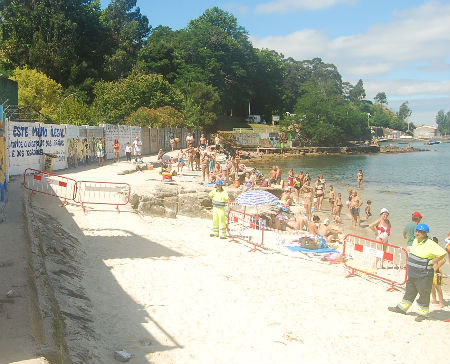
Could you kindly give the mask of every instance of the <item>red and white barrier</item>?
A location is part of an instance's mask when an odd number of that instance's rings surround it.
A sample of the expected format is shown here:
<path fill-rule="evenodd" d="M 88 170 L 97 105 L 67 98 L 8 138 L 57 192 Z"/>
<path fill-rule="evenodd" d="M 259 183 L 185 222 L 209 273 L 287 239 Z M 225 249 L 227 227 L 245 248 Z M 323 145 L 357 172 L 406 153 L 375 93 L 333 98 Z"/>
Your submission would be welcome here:
<path fill-rule="evenodd" d="M 32 194 L 36 192 L 62 198 L 63 200 L 62 207 L 66 204 L 68 200 L 74 200 L 76 192 L 76 181 L 72 179 L 44 171 L 29 168 L 24 171 L 24 187 L 30 190 Z"/>
<path fill-rule="evenodd" d="M 29 168 L 24 171 L 24 187 L 30 190 L 32 194 L 36 192 L 57 197 L 64 199 L 62 207 L 70 200 L 81 204 L 84 212 L 87 212 L 84 204 L 92 204 L 115 205 L 118 212 L 120 212 L 119 206 L 128 204 L 130 199 L 131 191 L 130 185 L 126 183 L 91 181 L 77 181 L 73 179 L 58 175 L 49 172 L 37 170 Z"/>
<path fill-rule="evenodd" d="M 75 201 L 80 203 L 85 213 L 87 212 L 84 204 L 98 204 L 115 205 L 118 212 L 120 212 L 119 207 L 121 205 L 125 205 L 129 203 L 131 191 L 131 186 L 126 183 L 91 181 L 78 181 L 77 184 Z"/>
<path fill-rule="evenodd" d="M 391 284 L 389 291 L 398 289 L 394 286 L 401 286 L 405 284 L 407 279 L 407 269 L 406 265 L 408 257 L 408 253 L 404 248 L 387 243 L 383 243 L 370 239 L 350 234 L 347 234 L 344 240 L 344 244 L 343 253 L 347 258 L 345 265 L 350 271 L 347 277 L 353 276 L 358 272 L 372 276 L 383 280 Z"/>
<path fill-rule="evenodd" d="M 245 213 L 237 210 L 229 209 L 227 216 L 227 228 L 228 236 L 232 238 L 235 242 L 238 239 L 242 240 L 254 246 L 255 247 L 249 251 L 255 251 L 258 247 L 262 247 L 264 243 L 264 234 L 265 224 L 263 219 L 258 216 Z"/>

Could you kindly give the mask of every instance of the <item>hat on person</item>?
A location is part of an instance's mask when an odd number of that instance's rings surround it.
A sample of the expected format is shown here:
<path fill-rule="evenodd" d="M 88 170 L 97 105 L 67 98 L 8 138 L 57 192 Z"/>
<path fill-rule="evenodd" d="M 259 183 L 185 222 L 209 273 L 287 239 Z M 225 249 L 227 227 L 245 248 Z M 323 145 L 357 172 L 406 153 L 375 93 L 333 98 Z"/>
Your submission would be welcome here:
<path fill-rule="evenodd" d="M 423 217 L 418 211 L 414 211 L 412 214 L 412 217 L 422 218 Z"/>
<path fill-rule="evenodd" d="M 427 224 L 422 223 L 417 225 L 415 230 L 418 231 L 422 231 L 428 233 L 429 233 L 429 228 Z"/>
<path fill-rule="evenodd" d="M 223 186 L 223 181 L 222 180 L 218 180 L 216 183 L 217 186 Z"/>
<path fill-rule="evenodd" d="M 327 217 L 323 222 L 324 225 L 329 225 L 330 223 L 330 221 Z"/>
<path fill-rule="evenodd" d="M 384 208 L 383 207 L 380 211 L 380 215 L 386 212 L 386 213 L 390 214 L 389 213 L 388 209 Z"/>

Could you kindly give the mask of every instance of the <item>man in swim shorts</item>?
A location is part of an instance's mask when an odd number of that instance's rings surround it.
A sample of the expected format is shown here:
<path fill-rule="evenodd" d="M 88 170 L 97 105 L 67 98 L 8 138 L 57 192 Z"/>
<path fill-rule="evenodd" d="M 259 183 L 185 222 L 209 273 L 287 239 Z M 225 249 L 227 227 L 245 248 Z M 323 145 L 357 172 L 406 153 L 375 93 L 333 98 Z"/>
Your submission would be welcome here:
<path fill-rule="evenodd" d="M 362 201 L 355 190 L 353 190 L 352 193 L 352 198 L 349 206 L 352 218 L 353 225 L 356 227 L 356 226 L 360 227 L 360 215 L 359 217 L 360 209 L 361 204 L 362 206 Z"/>

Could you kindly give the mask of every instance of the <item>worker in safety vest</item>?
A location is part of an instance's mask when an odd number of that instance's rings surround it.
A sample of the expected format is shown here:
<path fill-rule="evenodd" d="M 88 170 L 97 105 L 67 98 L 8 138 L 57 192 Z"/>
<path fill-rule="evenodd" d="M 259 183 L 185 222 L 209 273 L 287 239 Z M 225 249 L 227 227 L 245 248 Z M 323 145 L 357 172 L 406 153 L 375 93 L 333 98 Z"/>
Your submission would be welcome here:
<path fill-rule="evenodd" d="M 225 207 L 229 199 L 228 193 L 223 189 L 223 181 L 219 179 L 216 183 L 216 188 L 209 193 L 210 198 L 212 199 L 213 213 L 213 233 L 209 235 L 212 236 L 219 237 L 219 228 L 220 230 L 220 238 L 224 240 L 227 236 L 226 231 L 226 218 Z"/>
<path fill-rule="evenodd" d="M 420 295 L 417 301 L 418 307 L 418 315 L 414 320 L 420 322 L 428 317 L 431 291 L 433 282 L 433 276 L 445 262 L 446 251 L 435 242 L 428 237 L 429 228 L 426 224 L 420 223 L 415 230 L 415 238 L 411 247 L 407 263 L 408 277 L 406 284 L 405 293 L 402 301 L 396 307 L 388 307 L 388 311 L 405 314 L 412 304 L 418 293 Z"/>

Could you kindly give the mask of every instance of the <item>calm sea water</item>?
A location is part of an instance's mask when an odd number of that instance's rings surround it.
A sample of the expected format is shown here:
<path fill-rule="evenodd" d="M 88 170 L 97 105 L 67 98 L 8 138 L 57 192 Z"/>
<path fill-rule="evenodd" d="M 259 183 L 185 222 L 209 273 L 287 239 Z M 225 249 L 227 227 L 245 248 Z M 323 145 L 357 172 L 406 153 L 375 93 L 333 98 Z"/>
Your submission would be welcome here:
<path fill-rule="evenodd" d="M 431 146 L 426 146 L 421 143 L 409 143 L 415 147 L 428 150 L 423 152 L 391 154 L 384 153 L 368 155 L 304 156 L 292 158 L 280 159 L 273 163 L 279 165 L 283 171 L 283 179 L 287 180 L 289 168 L 294 168 L 294 173 L 298 174 L 300 170 L 309 171 L 313 181 L 322 173 L 327 181 L 327 198 L 329 185 L 333 185 L 337 192 L 341 192 L 344 200 L 348 197 L 347 188 L 356 188 L 357 184 L 356 174 L 359 169 L 363 169 L 364 177 L 363 187 L 358 190 L 364 202 L 362 212 L 368 199 L 372 201 L 372 217 L 369 222 L 374 221 L 378 216 L 380 209 L 384 207 L 390 211 L 390 219 L 392 226 L 390 242 L 394 244 L 404 246 L 405 242 L 402 236 L 403 227 L 409 222 L 413 211 L 418 210 L 424 217 L 422 221 L 430 226 L 430 235 L 438 237 L 441 244 L 450 230 L 450 143 L 443 143 Z M 272 162 L 260 163 L 256 162 L 251 164 L 259 169 L 266 175 L 272 167 Z M 407 145 L 397 144 L 403 148 Z"/>

